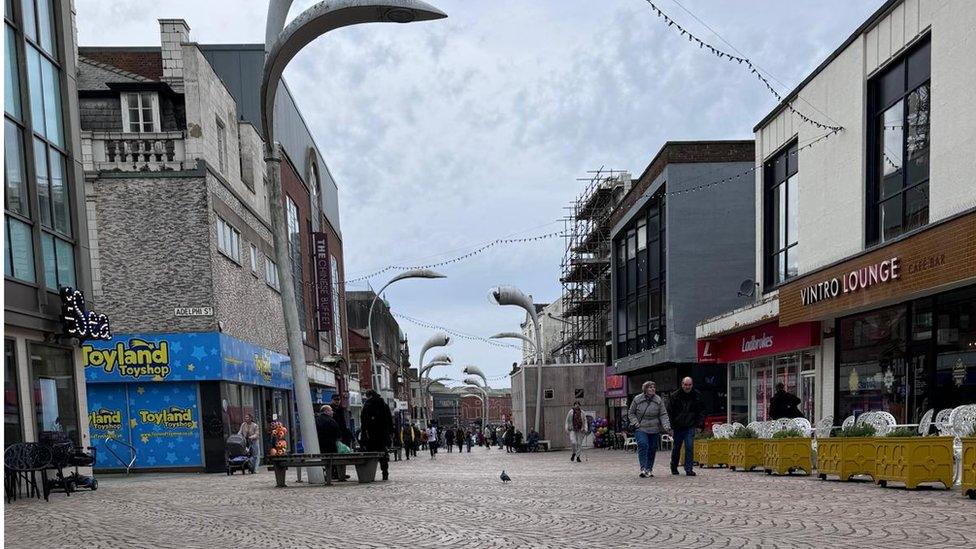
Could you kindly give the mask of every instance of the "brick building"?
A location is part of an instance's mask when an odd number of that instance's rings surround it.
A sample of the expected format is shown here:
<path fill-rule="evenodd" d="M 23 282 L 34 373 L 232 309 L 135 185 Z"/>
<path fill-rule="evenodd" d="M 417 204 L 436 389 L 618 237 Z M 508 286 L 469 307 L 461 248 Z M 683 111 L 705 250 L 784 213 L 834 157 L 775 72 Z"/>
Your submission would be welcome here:
<path fill-rule="evenodd" d="M 372 325 L 376 363 L 373 364 L 369 346 L 368 317 L 370 306 L 376 296 L 373 291 L 351 291 L 346 293 L 349 328 L 351 370 L 357 371 L 362 390 L 373 389 L 380 393 L 395 413 L 398 421 L 410 420 L 412 399 L 409 348 L 406 335 L 402 332 L 385 299 L 377 300 L 373 312 Z"/>
<path fill-rule="evenodd" d="M 488 423 L 498 425 L 508 419 L 512 419 L 512 398 L 510 389 L 489 389 Z M 476 424 L 480 425 L 484 414 L 481 401 L 476 398 L 462 398 L 460 404 L 460 415 L 459 420 L 464 426 Z"/>
<path fill-rule="evenodd" d="M 699 361 L 729 366 L 729 420 L 743 422 L 766 419 L 777 382 L 802 399 L 800 408 L 808 420 L 839 424 L 846 417 L 870 410 L 888 410 L 899 423 L 917 423 L 925 412 L 976 402 L 976 189 L 971 183 L 976 157 L 956 153 L 968 147 L 976 117 L 968 96 L 976 81 L 970 56 L 959 44 L 972 43 L 976 6 L 971 3 L 888 0 L 754 128 L 756 156 L 763 167 L 755 172 L 755 263 L 751 275 L 758 287 L 754 302 L 701 322 L 697 328 Z M 842 130 L 831 133 L 801 121 L 787 104 L 819 105 Z"/>
<path fill-rule="evenodd" d="M 142 425 L 136 420 L 118 430 L 122 439 L 140 448 L 137 468 L 222 469 L 224 436 L 237 431 L 246 413 L 265 428 L 275 420 L 292 427 L 294 410 L 291 375 L 271 230 L 262 141 L 253 115 L 240 104 L 252 99 L 239 77 L 230 88 L 200 46 L 191 42 L 185 20 L 160 20 L 161 48 L 80 48 L 78 89 L 87 194 L 87 218 L 92 260 L 93 294 L 105 304 L 106 313 L 116 317 L 114 339 L 104 348 L 92 346 L 90 365 L 113 348 L 150 350 L 153 363 L 138 365 L 158 372 L 151 380 L 119 371 L 88 369 L 88 396 L 110 417 L 113 403 L 142 401 L 150 409 L 158 398 L 193 415 L 193 428 Z M 341 383 L 345 360 L 343 334 L 344 312 L 340 307 L 341 242 L 331 230 L 326 277 L 316 277 L 311 234 L 324 226 L 320 174 L 327 173 L 290 94 L 280 92 L 278 104 L 285 114 L 276 118 L 277 134 L 292 137 L 283 140 L 282 185 L 291 263 L 282 270 L 295 278 L 303 328 L 306 368 L 314 400 L 326 403 Z M 164 435 L 184 445 L 179 452 L 156 456 L 152 439 Z M 112 435 L 92 427 L 92 438 L 104 446 Z M 243 65 L 247 58 L 223 56 L 220 68 L 227 72 L 235 59 Z M 317 321 L 324 307 L 327 324 Z M 119 465 L 108 462 L 98 466 L 108 468 Z"/>

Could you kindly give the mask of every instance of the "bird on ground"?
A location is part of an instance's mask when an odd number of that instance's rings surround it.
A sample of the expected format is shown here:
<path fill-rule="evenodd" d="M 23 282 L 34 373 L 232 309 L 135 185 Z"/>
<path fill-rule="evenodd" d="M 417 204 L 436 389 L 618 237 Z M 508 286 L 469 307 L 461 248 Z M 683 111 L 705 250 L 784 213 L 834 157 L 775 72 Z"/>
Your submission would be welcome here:
<path fill-rule="evenodd" d="M 504 483 L 511 481 L 511 478 L 505 473 L 504 469 L 501 473 L 500 478 L 503 482 Z"/>

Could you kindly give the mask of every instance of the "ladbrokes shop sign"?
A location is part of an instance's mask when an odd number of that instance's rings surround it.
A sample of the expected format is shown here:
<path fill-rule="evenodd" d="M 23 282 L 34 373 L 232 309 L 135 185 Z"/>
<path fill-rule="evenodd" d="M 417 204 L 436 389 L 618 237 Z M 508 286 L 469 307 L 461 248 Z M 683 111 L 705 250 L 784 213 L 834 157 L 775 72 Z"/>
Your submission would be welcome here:
<path fill-rule="evenodd" d="M 943 287 L 976 278 L 976 212 L 968 214 L 940 223 L 914 235 L 804 276 L 780 287 L 780 325 L 785 326 L 800 322 L 833 318 L 875 306 L 879 307 L 919 297 Z"/>

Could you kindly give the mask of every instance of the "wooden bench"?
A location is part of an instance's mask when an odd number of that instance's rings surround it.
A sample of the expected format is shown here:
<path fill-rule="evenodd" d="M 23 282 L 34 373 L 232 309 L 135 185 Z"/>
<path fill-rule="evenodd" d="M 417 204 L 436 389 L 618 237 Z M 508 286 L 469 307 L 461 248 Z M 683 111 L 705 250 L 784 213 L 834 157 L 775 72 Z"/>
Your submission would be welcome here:
<path fill-rule="evenodd" d="M 325 467 L 326 485 L 332 485 L 332 467 L 338 467 L 340 478 L 344 476 L 345 467 L 351 465 L 356 467 L 358 483 L 368 483 L 374 481 L 379 460 L 384 456 L 383 452 L 357 452 L 344 454 L 288 454 L 280 456 L 273 456 L 265 458 L 269 464 L 268 469 L 275 473 L 277 487 L 285 487 L 286 471 L 291 467 Z"/>

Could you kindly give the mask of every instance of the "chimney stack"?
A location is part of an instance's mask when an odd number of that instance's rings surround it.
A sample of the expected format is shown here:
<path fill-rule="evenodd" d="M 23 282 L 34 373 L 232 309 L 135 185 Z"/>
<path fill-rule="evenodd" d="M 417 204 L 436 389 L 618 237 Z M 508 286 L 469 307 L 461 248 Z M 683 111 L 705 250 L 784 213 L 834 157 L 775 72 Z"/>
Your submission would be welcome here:
<path fill-rule="evenodd" d="M 183 92 L 183 71 L 182 44 L 189 41 L 189 27 L 184 19 L 159 19 L 161 42 L 162 68 L 162 80 L 170 85 L 176 92 Z"/>

